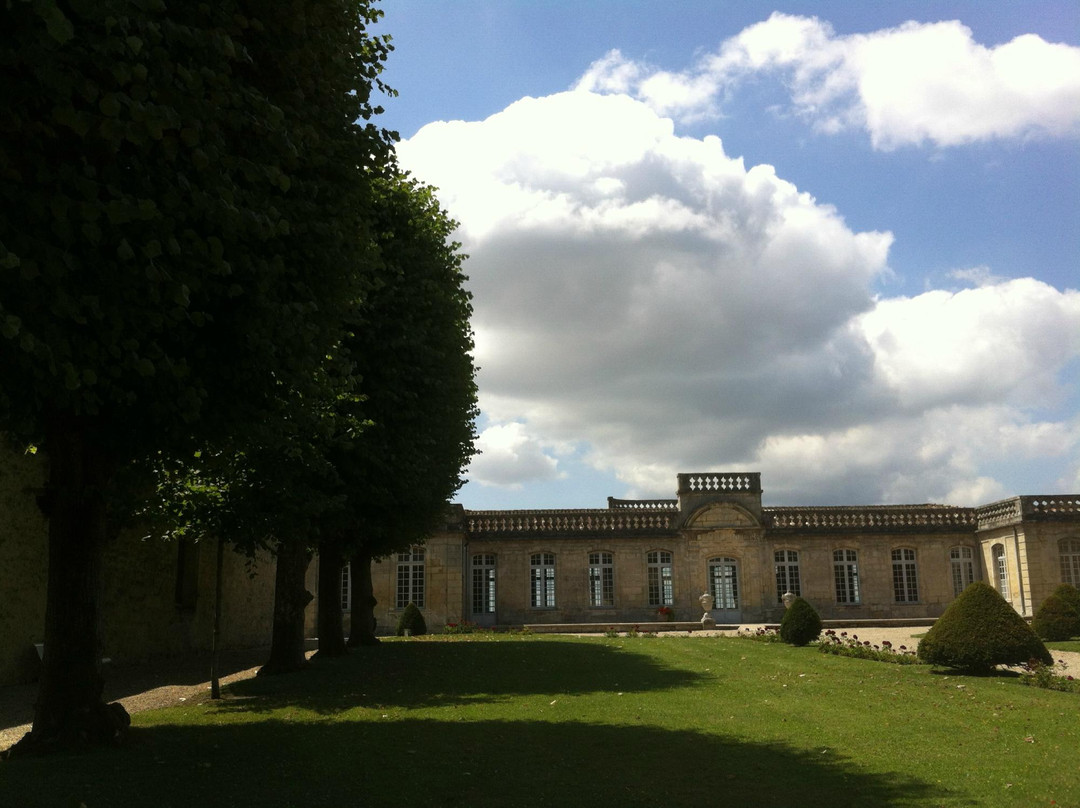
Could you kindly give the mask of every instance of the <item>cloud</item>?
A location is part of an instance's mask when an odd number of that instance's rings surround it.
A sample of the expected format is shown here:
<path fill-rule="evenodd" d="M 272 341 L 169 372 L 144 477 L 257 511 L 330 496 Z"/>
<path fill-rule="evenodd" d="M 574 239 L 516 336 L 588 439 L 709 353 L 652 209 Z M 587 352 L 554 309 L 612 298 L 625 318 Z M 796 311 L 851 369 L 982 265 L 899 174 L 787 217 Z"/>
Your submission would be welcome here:
<path fill-rule="evenodd" d="M 472 292 L 482 410 L 493 425 L 484 432 L 471 476 L 487 484 L 517 485 L 558 475 L 561 448 L 572 444 L 585 464 L 616 475 L 635 496 L 669 496 L 677 471 L 752 469 L 764 471 L 773 503 L 888 502 L 982 498 L 1006 492 L 1007 466 L 1015 458 L 1055 457 L 1063 465 L 1080 450 L 1080 422 L 1052 412 L 1076 393 L 1064 379 L 1080 360 L 1080 295 L 1030 279 L 997 282 L 988 273 L 978 288 L 888 299 L 871 293 L 876 279 L 889 272 L 890 232 L 853 232 L 840 214 L 761 165 L 749 167 L 726 154 L 720 139 L 678 137 L 672 123 L 640 100 L 579 90 L 542 98 L 524 99 L 482 122 L 433 123 L 399 146 L 401 163 L 434 185 L 459 227 Z"/>
<path fill-rule="evenodd" d="M 577 83 L 578 89 L 632 94 L 660 113 L 688 122 L 719 113 L 725 99 L 750 77 L 766 74 L 782 76 L 788 86 L 794 111 L 825 133 L 860 128 L 868 132 L 874 147 L 885 150 L 929 142 L 941 147 L 994 139 L 1037 137 L 1074 137 L 1080 133 L 1080 47 L 1048 42 L 1030 33 L 990 48 L 975 42 L 971 30 L 957 21 L 930 23 L 911 22 L 866 34 L 837 35 L 827 22 L 775 12 L 769 19 L 746 28 L 683 72 L 662 71 L 613 51 L 592 65 Z"/>
<path fill-rule="evenodd" d="M 564 475 L 558 470 L 558 460 L 546 452 L 541 442 L 527 435 L 523 423 L 512 422 L 488 427 L 479 434 L 476 445 L 481 452 L 472 462 L 467 475 L 483 485 L 519 489 L 525 483 L 559 479 Z"/>

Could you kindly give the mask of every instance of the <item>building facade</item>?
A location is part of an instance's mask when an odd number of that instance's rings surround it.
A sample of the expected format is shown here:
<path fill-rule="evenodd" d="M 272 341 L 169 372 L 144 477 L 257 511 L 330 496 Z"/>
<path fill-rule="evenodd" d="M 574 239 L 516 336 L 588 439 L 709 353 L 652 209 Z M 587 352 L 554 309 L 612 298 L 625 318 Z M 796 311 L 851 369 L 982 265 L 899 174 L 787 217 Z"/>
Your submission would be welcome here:
<path fill-rule="evenodd" d="M 423 544 L 373 566 L 379 630 L 392 630 L 402 609 L 411 599 L 421 607 L 432 631 L 447 623 L 511 626 L 569 623 L 645 623 L 661 619 L 700 620 L 700 595 L 713 594 L 715 621 L 730 625 L 778 621 L 783 613 L 782 595 L 790 591 L 810 601 L 825 620 L 895 620 L 935 618 L 973 580 L 991 581 L 1020 614 L 1028 617 L 1061 581 L 1080 586 L 1080 495 L 1016 497 L 984 506 L 906 505 L 806 507 L 764 507 L 759 473 L 680 473 L 675 500 L 621 500 L 610 498 L 604 509 L 503 511 L 452 509 L 447 526 Z"/>

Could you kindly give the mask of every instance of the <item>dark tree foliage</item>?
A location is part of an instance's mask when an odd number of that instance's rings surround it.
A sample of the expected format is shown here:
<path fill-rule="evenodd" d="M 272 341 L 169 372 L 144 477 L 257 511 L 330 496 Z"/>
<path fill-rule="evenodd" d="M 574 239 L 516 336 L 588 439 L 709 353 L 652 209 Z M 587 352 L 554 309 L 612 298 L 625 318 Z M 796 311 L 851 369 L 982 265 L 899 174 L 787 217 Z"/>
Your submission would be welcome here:
<path fill-rule="evenodd" d="M 116 740 L 123 736 L 124 716 L 101 705 L 96 586 L 102 546 L 112 531 L 110 517 L 137 498 L 129 471 L 138 459 L 196 446 L 228 445 L 246 425 L 260 422 L 283 387 L 302 399 L 318 376 L 311 371 L 340 340 L 344 307 L 361 297 L 366 283 L 356 272 L 369 241 L 365 172 L 386 155 L 386 137 L 366 122 L 376 112 L 369 95 L 389 46 L 365 31 L 378 14 L 360 1 L 165 3 L 160 0 L 11 0 L 4 13 L 0 60 L 0 319 L 0 428 L 17 442 L 38 444 L 48 457 L 49 574 L 44 666 L 32 733 L 16 749 L 33 752 L 89 738 Z"/>
<path fill-rule="evenodd" d="M 353 359 L 363 395 L 358 414 L 367 424 L 354 441 L 337 443 L 332 458 L 344 485 L 342 547 L 352 558 L 353 581 L 370 581 L 370 561 L 420 542 L 445 520 L 449 500 L 462 484 L 461 473 L 474 453 L 476 405 L 475 370 L 472 359 L 471 300 L 461 268 L 464 259 L 452 237 L 456 224 L 442 211 L 432 189 L 404 175 L 391 175 L 376 182 L 375 229 L 381 264 L 380 282 L 367 296 L 345 344 Z M 373 642 L 372 597 L 363 594 L 353 602 L 351 645 Z"/>
<path fill-rule="evenodd" d="M 917 652 L 920 659 L 929 663 L 955 669 L 976 672 L 988 672 L 998 665 L 1024 664 L 1033 659 L 1049 665 L 1053 663 L 1052 657 L 1026 621 L 1013 609 L 995 589 L 984 582 L 978 581 L 969 585 L 949 606 L 920 641 Z"/>
<path fill-rule="evenodd" d="M 787 643 L 798 646 L 804 646 L 816 639 L 821 633 L 822 623 L 819 615 L 809 602 L 800 597 L 796 597 L 785 611 L 781 623 L 779 632 L 782 639 Z"/>

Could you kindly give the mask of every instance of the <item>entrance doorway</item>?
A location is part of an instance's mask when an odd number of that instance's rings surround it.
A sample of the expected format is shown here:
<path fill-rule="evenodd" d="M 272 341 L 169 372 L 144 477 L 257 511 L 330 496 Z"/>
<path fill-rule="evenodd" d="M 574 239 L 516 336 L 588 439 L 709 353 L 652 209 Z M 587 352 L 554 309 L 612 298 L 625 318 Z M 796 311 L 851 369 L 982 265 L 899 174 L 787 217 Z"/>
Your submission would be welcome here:
<path fill-rule="evenodd" d="M 737 559 L 730 557 L 717 557 L 708 560 L 708 569 L 709 591 L 714 599 L 714 608 L 713 615 L 718 623 L 741 623 L 741 610 L 739 596 L 739 565 Z"/>

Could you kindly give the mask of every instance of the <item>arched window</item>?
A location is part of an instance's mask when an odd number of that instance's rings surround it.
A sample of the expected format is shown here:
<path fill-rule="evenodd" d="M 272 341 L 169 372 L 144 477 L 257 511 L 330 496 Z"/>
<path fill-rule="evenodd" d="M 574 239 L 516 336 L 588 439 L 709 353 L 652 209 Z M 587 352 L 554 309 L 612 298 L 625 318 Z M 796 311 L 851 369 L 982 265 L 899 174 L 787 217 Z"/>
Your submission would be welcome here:
<path fill-rule="evenodd" d="M 474 554 L 472 558 L 472 614 L 494 614 L 496 601 L 496 558 L 494 554 Z"/>
<path fill-rule="evenodd" d="M 775 573 L 777 589 L 777 603 L 783 602 L 783 596 L 786 592 L 790 592 L 797 596 L 801 595 L 799 560 L 799 553 L 794 550 L 778 550 L 774 552 Z"/>
<path fill-rule="evenodd" d="M 964 589 L 974 581 L 974 554 L 972 548 L 963 546 L 955 546 L 950 549 L 950 560 L 951 574 L 954 592 L 954 597 L 959 596 Z"/>
<path fill-rule="evenodd" d="M 739 608 L 739 594 L 738 563 L 737 559 L 729 557 L 709 558 L 708 565 L 710 591 L 714 599 L 714 608 L 722 610 L 733 610 Z"/>
<path fill-rule="evenodd" d="M 1080 588 L 1080 538 L 1066 538 L 1059 542 L 1062 582 Z"/>
<path fill-rule="evenodd" d="M 530 590 L 531 594 L 530 603 L 532 608 L 545 609 L 551 609 L 555 607 L 555 554 L 549 552 L 533 553 L 530 557 Z"/>
<path fill-rule="evenodd" d="M 1007 560 L 1003 544 L 994 544 L 991 552 L 995 574 L 996 587 L 1001 595 L 1008 600 L 1010 599 L 1010 589 L 1009 585 Z"/>
<path fill-rule="evenodd" d="M 910 603 L 919 601 L 918 586 L 918 577 L 915 550 L 910 548 L 896 548 L 891 551 L 894 592 L 894 601 L 898 603 Z"/>
<path fill-rule="evenodd" d="M 835 590 L 837 603 L 848 604 L 860 604 L 860 589 L 857 551 L 853 549 L 838 549 L 833 552 Z"/>
<path fill-rule="evenodd" d="M 673 554 L 669 551 L 661 550 L 647 552 L 647 571 L 648 605 L 652 606 L 673 605 Z"/>
<path fill-rule="evenodd" d="M 613 553 L 601 551 L 596 551 L 588 553 L 588 564 L 589 605 L 593 607 L 609 607 L 614 605 Z"/>
<path fill-rule="evenodd" d="M 425 549 L 417 546 L 398 554 L 397 578 L 396 607 L 402 609 L 406 607 L 410 601 L 415 603 L 418 608 L 425 608 Z"/>

